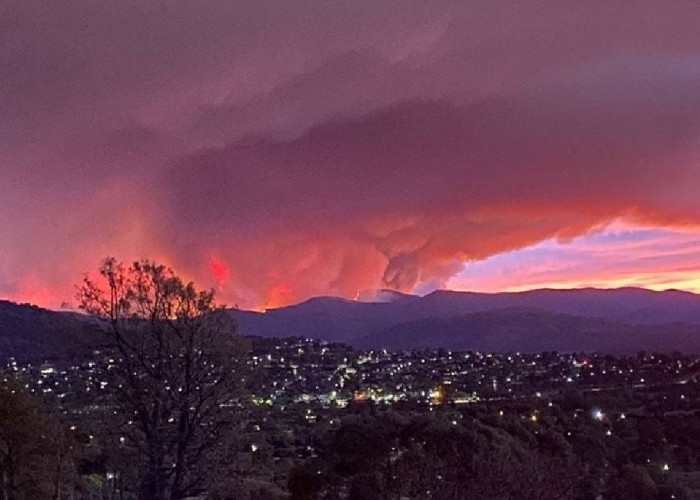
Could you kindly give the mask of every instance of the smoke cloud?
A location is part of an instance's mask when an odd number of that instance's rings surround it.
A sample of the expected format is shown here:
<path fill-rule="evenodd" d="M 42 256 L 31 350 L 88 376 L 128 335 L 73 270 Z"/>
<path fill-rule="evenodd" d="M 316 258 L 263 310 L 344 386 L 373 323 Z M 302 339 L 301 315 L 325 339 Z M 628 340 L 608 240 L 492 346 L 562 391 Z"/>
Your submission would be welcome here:
<path fill-rule="evenodd" d="M 55 306 L 73 295 L 72 285 L 108 254 L 127 260 L 147 257 L 168 263 L 188 278 L 217 288 L 222 299 L 246 307 L 272 307 L 324 293 L 353 297 L 360 291 L 382 287 L 423 291 L 445 286 L 469 263 L 552 239 L 565 242 L 616 221 L 654 227 L 681 227 L 692 232 L 700 225 L 699 141 L 700 123 L 700 7 L 697 2 L 549 1 L 521 2 L 513 0 L 465 2 L 359 1 L 349 3 L 276 1 L 139 2 L 44 2 L 39 5 L 13 0 L 0 5 L 0 108 L 0 296 Z"/>

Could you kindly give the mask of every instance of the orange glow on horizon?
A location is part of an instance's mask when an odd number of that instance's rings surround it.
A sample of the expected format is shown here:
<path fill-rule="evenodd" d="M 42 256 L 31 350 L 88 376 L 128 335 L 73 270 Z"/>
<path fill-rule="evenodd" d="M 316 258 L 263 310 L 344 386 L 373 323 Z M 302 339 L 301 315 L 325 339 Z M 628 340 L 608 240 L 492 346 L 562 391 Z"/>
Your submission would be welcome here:
<path fill-rule="evenodd" d="M 491 292 L 520 292 L 538 289 L 577 289 L 588 288 L 611 289 L 633 287 L 656 291 L 679 290 L 700 294 L 700 279 L 677 276 L 666 276 L 650 275 L 652 276 L 619 277 L 606 280 L 561 281 L 547 282 L 537 282 L 524 285 L 516 285 L 497 290 L 487 290 Z M 457 291 L 482 291 L 478 289 L 453 288 Z"/>
<path fill-rule="evenodd" d="M 546 288 L 556 289 L 637 287 L 658 291 L 674 289 L 700 293 L 700 230 L 696 227 L 641 226 L 618 221 L 610 225 L 565 242 L 553 238 L 514 251 L 497 253 L 484 259 L 464 262 L 464 269 L 449 267 L 442 276 L 457 273 L 445 281 L 431 279 L 440 273 L 430 274 L 430 268 L 423 262 L 417 286 L 406 292 L 423 295 L 437 288 L 488 293 L 515 292 Z M 126 250 L 124 262 L 128 264 L 141 252 L 146 252 L 157 262 L 172 266 L 177 275 L 204 288 L 214 285 L 223 303 L 240 305 L 242 309 L 262 311 L 291 305 L 315 296 L 329 295 L 358 299 L 358 291 L 384 288 L 381 275 L 387 259 L 358 259 L 356 266 L 333 267 L 335 262 L 344 262 L 342 248 L 335 253 L 318 251 L 295 267 L 295 260 L 279 257 L 278 267 L 268 272 L 263 267 L 255 268 L 255 251 L 245 252 L 246 262 L 235 254 L 203 254 L 195 261 L 180 260 L 171 252 L 154 245 L 142 250 L 135 250 L 124 243 L 144 235 L 132 228 L 114 234 L 115 247 L 124 246 Z M 0 298 L 56 309 L 75 302 L 75 288 L 86 271 L 92 277 L 106 253 L 106 242 L 82 248 L 75 261 L 60 268 L 59 272 L 49 280 L 49 269 L 23 273 L 14 286 Z M 259 283 L 248 269 L 259 269 L 263 281 Z M 447 254 L 435 260 L 438 264 L 453 256 Z M 310 255 L 299 250 L 293 257 Z M 236 268 L 242 274 L 231 279 Z"/>
<path fill-rule="evenodd" d="M 24 278 L 19 289 L 5 297 L 0 297 L 0 299 L 5 299 L 14 302 L 23 304 L 25 303 L 56 310 L 62 308 L 64 303 L 69 303 L 74 297 L 75 293 L 75 289 L 59 289 L 52 287 L 32 274 Z M 72 292 L 70 296 L 66 296 L 68 291 Z"/>
<path fill-rule="evenodd" d="M 700 278 L 694 276 L 690 277 L 682 275 L 648 275 L 646 276 L 612 277 L 608 279 L 589 279 L 577 281 L 540 281 L 524 284 L 503 287 L 453 286 L 446 289 L 457 291 L 467 291 L 480 293 L 521 292 L 539 289 L 575 289 L 588 288 L 611 289 L 630 287 L 635 287 L 657 291 L 674 290 L 681 290 L 693 293 L 700 294 Z M 21 288 L 1 299 L 7 300 L 18 303 L 25 303 L 56 310 L 63 308 L 65 303 L 70 306 L 74 297 L 74 289 L 70 287 L 62 289 L 53 288 L 36 280 L 32 279 L 24 283 Z M 284 307 L 302 302 L 305 298 L 299 298 L 294 295 L 292 287 L 284 282 L 271 287 L 267 294 L 264 303 L 256 306 L 246 306 L 244 309 L 262 312 L 266 310 Z"/>
<path fill-rule="evenodd" d="M 266 301 L 265 299 L 264 309 L 272 309 L 286 306 L 299 301 L 295 299 L 292 287 L 288 283 L 280 282 L 270 288 L 266 295 Z"/>

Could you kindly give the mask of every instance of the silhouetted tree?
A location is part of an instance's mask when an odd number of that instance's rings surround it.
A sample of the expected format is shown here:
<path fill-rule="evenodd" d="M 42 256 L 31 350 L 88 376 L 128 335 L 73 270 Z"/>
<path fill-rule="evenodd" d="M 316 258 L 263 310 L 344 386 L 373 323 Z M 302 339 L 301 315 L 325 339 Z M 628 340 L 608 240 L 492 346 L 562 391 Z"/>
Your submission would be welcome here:
<path fill-rule="evenodd" d="M 73 486 L 68 482 L 73 478 L 74 464 L 72 442 L 62 425 L 47 414 L 41 404 L 17 381 L 3 376 L 0 380 L 0 500 L 15 500 L 41 498 L 51 498 L 55 500 L 66 498 L 65 492 Z"/>
<path fill-rule="evenodd" d="M 81 309 L 98 318 L 119 354 L 110 371 L 113 379 L 110 383 L 122 418 L 122 430 L 126 445 L 134 447 L 140 470 L 140 497 L 156 500 L 172 500 L 184 498 L 206 488 L 210 463 L 216 460 L 224 433 L 232 428 L 241 367 L 239 363 L 244 346 L 237 338 L 232 317 L 215 302 L 214 292 L 198 290 L 193 283 L 185 283 L 167 267 L 148 261 L 135 262 L 128 267 L 108 257 L 99 270 L 100 277 L 96 282 L 86 277 L 79 290 L 78 297 Z"/>

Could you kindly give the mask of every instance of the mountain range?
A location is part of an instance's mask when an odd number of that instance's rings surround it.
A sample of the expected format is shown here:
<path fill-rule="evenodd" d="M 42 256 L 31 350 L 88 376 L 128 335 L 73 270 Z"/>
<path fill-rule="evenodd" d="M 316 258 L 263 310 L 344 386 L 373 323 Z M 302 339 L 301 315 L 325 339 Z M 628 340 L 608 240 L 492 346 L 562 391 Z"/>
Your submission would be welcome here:
<path fill-rule="evenodd" d="M 331 297 L 313 298 L 299 304 L 260 313 L 248 311 L 235 311 L 241 334 L 271 337 L 300 336 L 344 343 L 366 348 L 409 349 L 444 347 L 448 348 L 501 351 L 576 350 L 616 352 L 635 352 L 639 350 L 680 350 L 700 352 L 700 295 L 674 290 L 659 292 L 636 288 L 604 289 L 587 288 L 567 290 L 543 289 L 523 292 L 486 294 L 469 292 L 437 291 L 423 297 L 385 291 L 380 302 L 364 302 Z"/>
<path fill-rule="evenodd" d="M 297 336 L 344 343 L 363 348 L 402 350 L 444 347 L 448 349 L 531 352 L 548 350 L 623 353 L 634 353 L 640 350 L 700 352 L 700 295 L 674 290 L 659 292 L 636 288 L 602 289 L 587 288 L 566 290 L 545 289 L 522 292 L 492 294 L 449 291 L 437 291 L 423 297 L 384 290 L 361 293 L 356 301 L 333 297 L 317 297 L 298 304 L 262 312 L 231 310 L 241 336 L 282 337 Z M 69 356 L 92 347 L 91 325 L 85 317 L 74 313 L 50 311 L 32 306 L 0 301 L 0 358 L 39 359 Z"/>

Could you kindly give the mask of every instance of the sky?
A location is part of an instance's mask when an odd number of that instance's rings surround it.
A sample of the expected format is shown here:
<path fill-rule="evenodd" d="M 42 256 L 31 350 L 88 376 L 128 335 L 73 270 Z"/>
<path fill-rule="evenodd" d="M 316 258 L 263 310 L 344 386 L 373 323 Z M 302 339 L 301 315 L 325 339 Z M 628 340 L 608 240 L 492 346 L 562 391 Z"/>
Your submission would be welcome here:
<path fill-rule="evenodd" d="M 185 278 L 217 289 L 221 300 L 247 308 L 275 307 L 318 295 L 356 296 L 358 291 L 385 287 L 422 293 L 438 288 L 496 291 L 541 287 L 620 286 L 700 290 L 700 6 L 697 1 L 558 0 L 388 1 L 205 0 L 125 0 L 41 2 L 6 0 L 0 3 L 0 297 L 52 307 L 74 300 L 74 286 L 109 254 L 125 261 L 147 258 L 170 265 Z"/>

